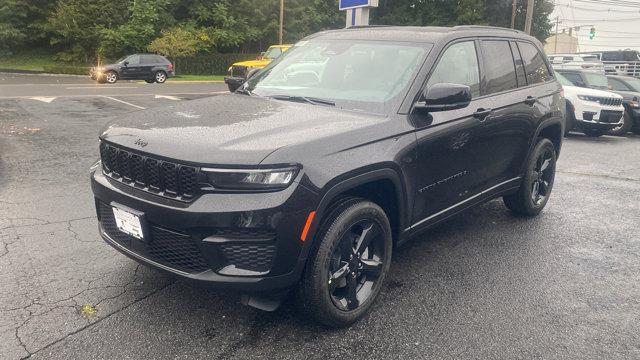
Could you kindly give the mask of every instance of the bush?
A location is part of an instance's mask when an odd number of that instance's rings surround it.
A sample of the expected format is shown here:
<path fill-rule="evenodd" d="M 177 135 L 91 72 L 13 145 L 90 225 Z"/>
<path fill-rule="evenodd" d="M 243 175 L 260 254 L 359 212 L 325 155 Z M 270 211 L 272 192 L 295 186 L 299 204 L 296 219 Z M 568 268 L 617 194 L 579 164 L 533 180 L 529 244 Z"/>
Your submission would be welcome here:
<path fill-rule="evenodd" d="M 219 54 L 203 55 L 188 57 L 180 57 L 171 59 L 175 65 L 177 74 L 188 75 L 225 75 L 229 66 L 236 62 L 256 59 L 260 54 Z"/>
<path fill-rule="evenodd" d="M 44 65 L 43 69 L 45 73 L 58 74 L 63 74 L 84 75 L 89 75 L 89 66 L 73 65 Z"/>

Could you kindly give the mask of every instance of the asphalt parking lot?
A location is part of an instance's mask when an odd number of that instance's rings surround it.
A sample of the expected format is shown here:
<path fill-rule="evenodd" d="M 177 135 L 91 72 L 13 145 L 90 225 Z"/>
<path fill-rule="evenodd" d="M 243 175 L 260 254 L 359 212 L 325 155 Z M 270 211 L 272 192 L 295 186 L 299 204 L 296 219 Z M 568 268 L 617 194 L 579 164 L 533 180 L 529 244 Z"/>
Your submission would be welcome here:
<path fill-rule="evenodd" d="M 217 94 L 225 90 L 224 84 L 212 83 L 150 85 L 128 82 L 100 86 L 81 78 L 0 75 L 0 323 L 0 358 L 93 359 L 186 358 L 238 359 L 415 358 L 438 359 L 640 359 L 640 159 L 640 136 L 589 138 L 575 134 L 566 139 L 559 163 L 554 191 L 546 210 L 535 219 L 513 217 L 498 199 L 452 219 L 395 252 L 389 279 L 372 312 L 362 321 L 347 329 L 331 330 L 317 326 L 298 314 L 290 302 L 272 314 L 239 305 L 236 295 L 218 293 L 171 279 L 122 256 L 99 238 L 88 176 L 90 166 L 98 159 L 97 132 L 110 117 Z"/>

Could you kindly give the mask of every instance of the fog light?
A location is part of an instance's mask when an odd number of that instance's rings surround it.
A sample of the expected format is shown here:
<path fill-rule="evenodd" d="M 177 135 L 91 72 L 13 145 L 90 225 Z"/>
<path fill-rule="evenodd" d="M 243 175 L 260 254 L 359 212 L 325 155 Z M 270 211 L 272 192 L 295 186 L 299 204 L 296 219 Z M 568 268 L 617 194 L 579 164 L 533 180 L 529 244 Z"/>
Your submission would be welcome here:
<path fill-rule="evenodd" d="M 583 112 L 583 120 L 589 121 L 593 121 L 594 115 L 598 114 L 595 112 L 590 112 L 586 111 L 588 112 Z"/>

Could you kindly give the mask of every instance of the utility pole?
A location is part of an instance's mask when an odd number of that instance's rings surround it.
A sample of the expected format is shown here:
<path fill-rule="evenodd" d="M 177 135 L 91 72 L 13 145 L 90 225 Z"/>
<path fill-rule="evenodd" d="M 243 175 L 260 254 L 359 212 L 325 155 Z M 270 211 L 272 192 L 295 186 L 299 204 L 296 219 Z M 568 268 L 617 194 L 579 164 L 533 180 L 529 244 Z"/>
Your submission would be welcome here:
<path fill-rule="evenodd" d="M 515 29 L 516 12 L 517 4 L 517 0 L 513 0 L 512 5 L 511 25 L 511 29 Z"/>
<path fill-rule="evenodd" d="M 279 44 L 281 45 L 283 44 L 283 40 L 284 20 L 284 0 L 280 0 L 280 13 L 279 32 Z"/>
<path fill-rule="evenodd" d="M 556 18 L 556 22 L 555 39 L 554 50 L 554 54 L 557 53 L 558 39 L 559 20 L 559 16 L 557 16 Z"/>
<path fill-rule="evenodd" d="M 527 8 L 525 26 L 525 33 L 531 35 L 532 23 L 534 8 L 535 0 L 528 0 L 527 4 Z"/>

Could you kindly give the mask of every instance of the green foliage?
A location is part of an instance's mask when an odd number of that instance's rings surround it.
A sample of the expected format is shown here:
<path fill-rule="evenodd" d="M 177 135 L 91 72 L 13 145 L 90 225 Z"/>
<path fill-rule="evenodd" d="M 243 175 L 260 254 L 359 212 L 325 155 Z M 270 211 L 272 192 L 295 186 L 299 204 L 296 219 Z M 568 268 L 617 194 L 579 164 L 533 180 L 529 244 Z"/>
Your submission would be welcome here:
<path fill-rule="evenodd" d="M 107 1 L 85 0 L 0 0 L 0 54 L 19 48 L 51 46 L 51 51 L 57 52 L 56 59 L 66 62 L 87 62 L 97 58 L 116 58 L 123 54 L 150 50 L 174 57 L 178 57 L 225 53 L 252 53 L 261 51 L 278 41 L 279 17 L 279 0 L 111 0 Z M 372 10 L 371 24 L 451 26 L 462 24 L 481 24 L 508 27 L 510 23 L 512 0 L 380 0 L 379 8 Z M 338 0 L 285 0 L 285 15 L 284 42 L 293 43 L 307 35 L 318 31 L 344 27 L 345 13 L 338 10 Z M 551 0 L 536 0 L 533 29 L 534 35 L 542 40 L 548 36 L 552 27 L 548 17 L 554 7 Z M 517 28 L 523 28 L 527 0 L 517 0 Z"/>
<path fill-rule="evenodd" d="M 176 73 L 183 75 L 222 75 L 227 73 L 227 70 L 230 65 L 236 62 L 255 59 L 260 55 L 258 54 L 244 54 L 231 53 L 227 54 L 218 54 L 202 55 L 191 57 L 185 57 L 171 58 L 175 65 Z"/>
<path fill-rule="evenodd" d="M 198 47 L 202 38 L 199 38 L 197 33 L 186 28 L 180 27 L 177 27 L 162 31 L 161 36 L 152 41 L 148 48 L 149 51 L 171 57 L 185 57 L 195 55 L 198 51 Z"/>
<path fill-rule="evenodd" d="M 129 53 L 133 53 L 145 50 L 158 31 L 161 14 L 165 12 L 168 1 L 164 0 L 132 0 L 129 5 L 129 16 L 125 23 L 115 28 L 105 28 L 101 33 L 100 49 L 102 54 L 113 56 L 123 55 Z"/>

